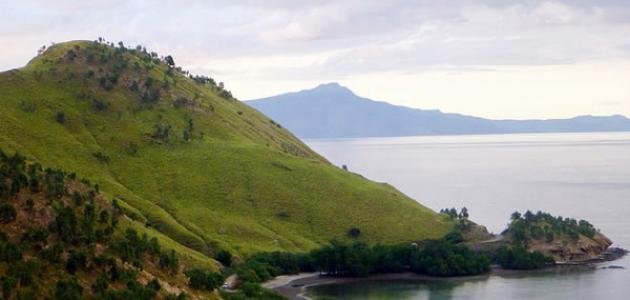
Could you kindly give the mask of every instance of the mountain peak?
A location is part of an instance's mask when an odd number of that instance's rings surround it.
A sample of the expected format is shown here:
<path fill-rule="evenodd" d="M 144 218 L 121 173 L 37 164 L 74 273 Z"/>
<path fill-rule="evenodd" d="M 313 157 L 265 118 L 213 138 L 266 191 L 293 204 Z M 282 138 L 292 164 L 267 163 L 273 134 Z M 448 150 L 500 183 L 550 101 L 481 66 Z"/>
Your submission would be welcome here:
<path fill-rule="evenodd" d="M 338 83 L 334 82 L 329 82 L 331 83 L 327 83 L 321 84 L 310 90 L 329 94 L 333 94 L 337 95 L 340 94 L 355 95 L 354 94 L 349 88 L 343 86 Z"/>

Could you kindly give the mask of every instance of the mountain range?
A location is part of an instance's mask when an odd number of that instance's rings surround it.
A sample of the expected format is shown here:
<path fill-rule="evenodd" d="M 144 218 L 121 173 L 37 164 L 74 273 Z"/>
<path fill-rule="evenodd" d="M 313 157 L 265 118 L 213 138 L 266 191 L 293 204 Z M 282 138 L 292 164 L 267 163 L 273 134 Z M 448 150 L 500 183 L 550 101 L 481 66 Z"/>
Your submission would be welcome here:
<path fill-rule="evenodd" d="M 494 134 L 519 133 L 576 132 L 630 131 L 630 119 L 620 115 L 606 116 L 580 116 L 568 119 L 530 120 L 494 120 L 452 113 L 445 113 L 438 110 L 426 110 L 394 105 L 386 102 L 376 101 L 356 95 L 351 90 L 336 83 L 327 83 L 311 89 L 248 101 L 244 102 L 259 110 L 287 128 L 301 138 L 343 138 L 433 135 Z"/>

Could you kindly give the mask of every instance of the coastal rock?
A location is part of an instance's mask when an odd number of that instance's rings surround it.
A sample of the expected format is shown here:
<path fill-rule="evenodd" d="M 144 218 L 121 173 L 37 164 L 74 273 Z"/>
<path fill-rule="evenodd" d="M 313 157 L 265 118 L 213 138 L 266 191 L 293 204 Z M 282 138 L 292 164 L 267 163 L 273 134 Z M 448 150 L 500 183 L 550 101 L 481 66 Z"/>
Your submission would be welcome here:
<path fill-rule="evenodd" d="M 625 269 L 625 267 L 617 265 L 613 265 L 605 267 L 602 269 Z"/>
<path fill-rule="evenodd" d="M 601 233 L 598 232 L 591 238 L 581 235 L 579 239 L 574 241 L 565 239 L 554 240 L 553 242 L 538 241 L 531 242 L 528 246 L 529 250 L 534 251 L 539 251 L 554 258 L 557 262 L 577 262 L 595 260 L 599 260 L 602 254 L 612 245 L 612 241 Z"/>

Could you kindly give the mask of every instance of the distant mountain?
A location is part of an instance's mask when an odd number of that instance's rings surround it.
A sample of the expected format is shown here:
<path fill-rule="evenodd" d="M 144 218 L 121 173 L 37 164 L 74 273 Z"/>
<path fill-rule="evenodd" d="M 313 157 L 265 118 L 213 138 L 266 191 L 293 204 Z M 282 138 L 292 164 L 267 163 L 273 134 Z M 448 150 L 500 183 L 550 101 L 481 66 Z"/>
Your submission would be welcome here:
<path fill-rule="evenodd" d="M 444 113 L 438 110 L 425 110 L 393 105 L 386 102 L 376 101 L 358 96 L 347 88 L 335 83 L 321 84 L 313 89 L 279 95 L 245 102 L 281 124 L 301 138 L 383 137 L 390 136 L 481 134 L 516 133 L 623 131 L 630 131 L 630 119 L 619 115 L 599 117 L 593 116 L 581 116 L 570 119 L 536 120 L 493 120 L 451 113 Z"/>

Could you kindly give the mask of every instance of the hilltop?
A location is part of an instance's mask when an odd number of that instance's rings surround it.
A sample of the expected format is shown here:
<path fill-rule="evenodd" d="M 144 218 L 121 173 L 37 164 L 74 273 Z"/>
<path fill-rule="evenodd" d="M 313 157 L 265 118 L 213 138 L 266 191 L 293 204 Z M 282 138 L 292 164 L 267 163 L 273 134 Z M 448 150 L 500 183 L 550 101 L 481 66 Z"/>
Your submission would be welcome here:
<path fill-rule="evenodd" d="M 321 84 L 312 89 L 278 95 L 261 99 L 246 101 L 246 103 L 269 116 L 302 138 L 339 138 L 438 135 L 487 134 L 561 132 L 630 131 L 630 120 L 620 115 L 599 117 L 595 116 L 581 116 L 569 119 L 541 120 L 493 120 L 452 113 L 445 113 L 438 110 L 426 110 L 394 105 L 386 102 L 371 100 L 354 94 L 351 90 L 336 83 Z"/>
<path fill-rule="evenodd" d="M 172 56 L 160 57 L 140 46 L 133 48 L 101 42 L 73 41 L 49 47 L 22 68 L 0 73 L 0 143 L 6 153 L 18 152 L 43 165 L 70 170 L 98 185 L 104 198 L 110 201 L 115 198 L 126 215 L 180 250 L 183 255 L 194 257 L 201 255 L 208 259 L 224 249 L 242 257 L 257 252 L 278 250 L 298 252 L 315 248 L 333 239 L 357 239 L 370 243 L 394 243 L 441 237 L 452 227 L 452 222 L 423 206 L 386 184 L 372 182 L 358 175 L 337 168 L 306 146 L 278 123 L 239 101 L 220 83 L 209 77 L 192 75 L 176 66 Z"/>

